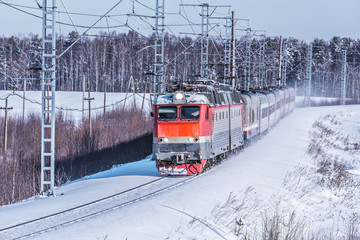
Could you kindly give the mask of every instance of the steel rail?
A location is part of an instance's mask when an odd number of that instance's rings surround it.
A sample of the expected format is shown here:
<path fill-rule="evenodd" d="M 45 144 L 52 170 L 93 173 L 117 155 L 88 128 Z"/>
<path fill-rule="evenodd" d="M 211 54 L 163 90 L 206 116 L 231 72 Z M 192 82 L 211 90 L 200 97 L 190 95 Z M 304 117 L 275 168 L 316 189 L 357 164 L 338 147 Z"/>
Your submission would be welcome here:
<path fill-rule="evenodd" d="M 38 218 L 10 226 L 2 229 L 0 229 L 0 233 L 3 232 L 20 227 L 21 226 L 27 225 L 31 223 L 33 223 L 46 219 L 53 217 L 72 211 L 101 202 L 117 196 L 119 196 L 132 191 L 137 190 L 143 187 L 148 186 L 152 184 L 160 181 L 168 177 L 169 176 L 165 176 L 143 184 L 137 186 L 111 195 L 106 197 L 89 202 L 78 206 L 74 207 L 61 211 L 48 215 Z"/>
<path fill-rule="evenodd" d="M 205 174 L 201 174 L 199 175 L 193 175 L 189 177 L 182 181 L 176 183 L 170 186 L 166 187 L 160 189 L 144 195 L 109 208 L 103 209 L 104 210 L 94 212 L 78 218 L 76 218 L 72 220 L 43 229 L 24 235 L 14 238 L 13 239 L 13 240 L 17 240 L 21 239 L 35 236 L 40 234 L 60 227 L 78 222 L 98 215 L 108 212 L 112 210 L 118 209 L 128 205 L 139 201 L 150 197 L 165 191 L 172 189 L 181 185 L 197 177 L 202 176 Z M 160 178 L 162 179 L 166 178 L 164 177 L 165 178 Z"/>

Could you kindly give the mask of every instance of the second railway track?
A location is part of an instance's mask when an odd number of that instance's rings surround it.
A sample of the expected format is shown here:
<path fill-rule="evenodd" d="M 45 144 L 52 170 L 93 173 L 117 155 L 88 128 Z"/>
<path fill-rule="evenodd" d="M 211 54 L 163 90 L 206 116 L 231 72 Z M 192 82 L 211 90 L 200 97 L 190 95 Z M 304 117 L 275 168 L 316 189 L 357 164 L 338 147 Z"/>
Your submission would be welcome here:
<path fill-rule="evenodd" d="M 0 239 L 22 239 L 35 237 L 42 233 L 70 224 L 108 212 L 115 209 L 123 207 L 130 204 L 152 196 L 181 185 L 197 177 L 198 175 L 193 176 L 181 177 L 163 177 L 121 192 L 84 204 L 72 208 L 35 219 L 0 229 Z"/>

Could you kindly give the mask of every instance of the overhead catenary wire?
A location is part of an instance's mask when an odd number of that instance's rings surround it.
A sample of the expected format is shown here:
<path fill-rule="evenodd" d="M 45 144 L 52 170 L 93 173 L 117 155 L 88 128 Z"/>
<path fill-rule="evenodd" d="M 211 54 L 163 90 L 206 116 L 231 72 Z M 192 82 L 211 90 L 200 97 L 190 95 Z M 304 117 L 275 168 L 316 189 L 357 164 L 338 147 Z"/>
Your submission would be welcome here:
<path fill-rule="evenodd" d="M 25 98 L 19 94 L 15 93 L 11 93 L 4 97 L 0 97 L 0 101 L 4 101 L 7 99 L 8 99 L 13 96 L 17 97 L 33 104 L 40 105 L 41 107 L 42 103 L 41 102 L 25 97 Z M 109 108 L 114 107 L 122 103 L 126 100 L 131 98 L 134 97 L 134 94 L 132 93 L 127 96 L 127 97 L 113 103 L 105 105 L 105 108 Z M 84 109 L 84 110 L 76 108 L 57 107 L 55 107 L 57 110 L 73 112 L 86 112 L 90 110 L 88 109 Z M 104 108 L 104 106 L 100 106 L 100 107 L 91 108 L 90 111 L 103 110 Z M 146 100 L 151 101 L 146 98 L 145 97 Z"/>
<path fill-rule="evenodd" d="M 93 27 L 103 18 L 114 9 L 124 0 L 120 0 L 103 15 L 85 31 L 84 31 L 82 35 L 81 35 L 71 44 L 59 55 L 56 57 L 59 58 L 65 53 L 73 46 L 84 36 L 86 35 L 88 31 L 92 29 L 92 27 Z"/>
<path fill-rule="evenodd" d="M 64 0 L 61 0 L 61 2 L 65 10 L 66 11 L 69 18 L 71 22 L 74 27 L 74 28 L 77 33 L 77 34 L 81 35 L 80 34 L 77 28 L 74 23 L 72 18 L 67 9 L 63 1 Z"/>

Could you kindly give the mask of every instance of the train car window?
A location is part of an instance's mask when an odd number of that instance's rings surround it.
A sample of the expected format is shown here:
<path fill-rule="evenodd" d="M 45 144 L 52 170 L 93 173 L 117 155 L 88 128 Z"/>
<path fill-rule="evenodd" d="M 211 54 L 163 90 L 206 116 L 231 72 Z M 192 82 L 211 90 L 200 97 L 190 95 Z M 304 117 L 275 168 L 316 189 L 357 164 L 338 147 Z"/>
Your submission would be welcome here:
<path fill-rule="evenodd" d="M 226 118 L 224 116 L 224 112 L 222 112 L 222 119 Z"/>
<path fill-rule="evenodd" d="M 215 102 L 214 95 L 210 93 L 207 93 L 206 95 L 209 100 L 211 104 L 215 105 Z"/>
<path fill-rule="evenodd" d="M 216 121 L 218 121 L 218 113 L 216 113 Z"/>
<path fill-rule="evenodd" d="M 209 108 L 207 106 L 206 110 L 205 119 L 209 119 Z"/>
<path fill-rule="evenodd" d="M 267 117 L 268 115 L 268 111 L 269 109 L 268 108 L 264 108 L 263 110 L 262 108 L 262 119 Z"/>
<path fill-rule="evenodd" d="M 199 119 L 200 113 L 200 106 L 185 106 L 181 107 L 181 119 L 184 120 L 195 120 Z"/>
<path fill-rule="evenodd" d="M 212 92 L 214 93 L 215 99 L 216 104 L 221 104 L 221 102 L 219 94 L 217 91 Z"/>
<path fill-rule="evenodd" d="M 177 107 L 159 107 L 158 115 L 158 119 L 161 120 L 175 120 L 177 116 Z"/>
<path fill-rule="evenodd" d="M 234 92 L 232 92 L 230 93 L 232 104 L 235 104 L 236 102 L 236 98 Z"/>
<path fill-rule="evenodd" d="M 226 112 L 226 118 L 228 118 L 228 112 Z"/>

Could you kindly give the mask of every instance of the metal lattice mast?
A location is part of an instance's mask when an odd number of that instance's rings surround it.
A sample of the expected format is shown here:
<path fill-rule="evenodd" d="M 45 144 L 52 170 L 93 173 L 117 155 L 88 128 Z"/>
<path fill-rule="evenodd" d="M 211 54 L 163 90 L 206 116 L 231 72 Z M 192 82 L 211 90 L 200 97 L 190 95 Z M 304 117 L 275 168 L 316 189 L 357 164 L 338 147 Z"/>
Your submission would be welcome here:
<path fill-rule="evenodd" d="M 311 86 L 312 70 L 312 43 L 310 43 L 308 47 L 307 58 L 307 66 L 306 73 L 305 90 L 305 107 L 310 107 Z"/>
<path fill-rule="evenodd" d="M 42 195 L 53 196 L 54 194 L 54 186 L 55 158 L 54 154 L 55 146 L 55 84 L 56 80 L 55 76 L 56 54 L 55 16 L 56 6 L 56 0 L 43 0 L 42 13 L 42 40 L 43 38 L 42 47 L 42 120 L 41 143 L 41 188 L 40 190 Z"/>
<path fill-rule="evenodd" d="M 282 70 L 281 79 L 282 83 L 281 84 L 282 86 L 286 86 L 287 63 L 287 39 L 285 39 L 283 40 L 282 53 L 282 67 L 281 72 Z"/>
<path fill-rule="evenodd" d="M 346 62 L 347 54 L 347 50 L 342 50 L 342 69 L 341 88 L 341 92 L 340 105 L 345 105 L 346 93 L 346 71 L 347 71 L 346 67 L 347 61 Z"/>
<path fill-rule="evenodd" d="M 259 87 L 262 88 L 264 87 L 264 76 L 265 58 L 265 35 L 261 35 L 260 46 L 260 51 L 259 68 Z"/>
<path fill-rule="evenodd" d="M 224 83 L 227 83 L 227 80 L 231 78 L 231 61 L 232 41 L 232 19 L 231 17 L 227 17 L 226 19 L 225 30 L 225 41 L 224 56 L 225 54 L 224 61 Z"/>
<path fill-rule="evenodd" d="M 235 60 L 236 44 L 236 38 L 235 33 L 236 35 L 235 28 L 235 13 L 236 12 L 232 11 L 232 23 L 231 40 L 231 77 L 232 85 L 234 88 L 237 83 L 236 82 L 236 64 Z"/>
<path fill-rule="evenodd" d="M 202 15 L 201 34 L 201 65 L 200 74 L 201 78 L 208 78 L 209 68 L 208 63 L 208 59 L 209 39 L 209 33 L 208 35 L 209 29 L 209 5 L 205 3 L 205 4 L 200 5 L 202 6 L 202 12 L 201 17 Z"/>
<path fill-rule="evenodd" d="M 156 8 L 155 23 L 155 27 L 154 58 L 154 96 L 157 96 L 156 95 L 158 91 L 158 86 L 160 86 L 160 88 L 159 92 L 161 93 L 163 92 L 164 76 L 164 28 L 165 30 L 164 21 L 165 16 L 164 9 L 164 0 L 156 0 Z M 159 1 L 161 1 L 161 4 L 159 4 Z M 155 101 L 155 97 L 154 98 Z"/>
<path fill-rule="evenodd" d="M 251 82 L 250 78 L 251 64 L 251 29 L 249 28 L 247 29 L 246 30 L 246 63 L 245 74 L 244 89 L 245 91 L 249 91 L 250 87 L 250 82 Z"/>

